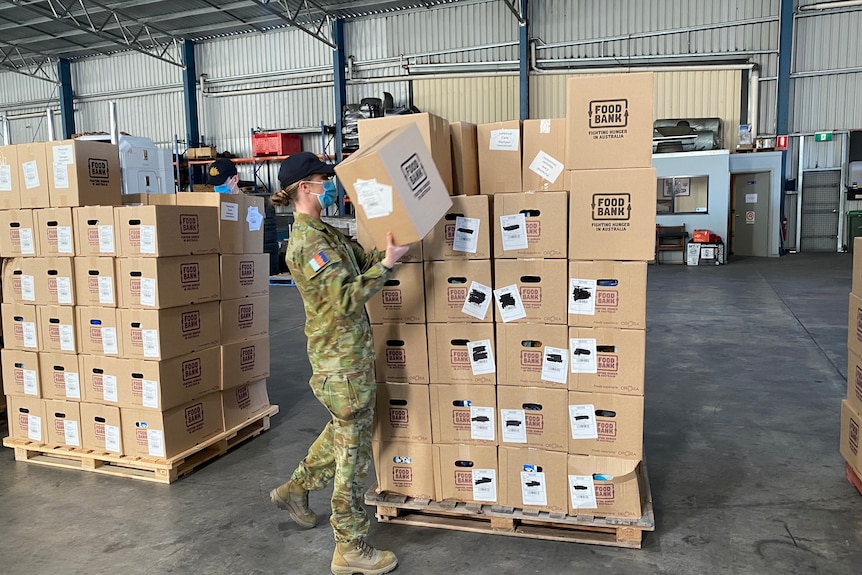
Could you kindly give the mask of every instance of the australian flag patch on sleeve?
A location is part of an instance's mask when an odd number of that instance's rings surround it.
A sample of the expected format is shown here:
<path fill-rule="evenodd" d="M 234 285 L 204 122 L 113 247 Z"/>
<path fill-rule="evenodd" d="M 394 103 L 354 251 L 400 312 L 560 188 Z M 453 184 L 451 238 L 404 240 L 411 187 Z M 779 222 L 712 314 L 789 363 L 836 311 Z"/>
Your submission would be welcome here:
<path fill-rule="evenodd" d="M 321 251 L 309 260 L 309 265 L 315 273 L 331 261 L 329 259 L 325 253 Z"/>

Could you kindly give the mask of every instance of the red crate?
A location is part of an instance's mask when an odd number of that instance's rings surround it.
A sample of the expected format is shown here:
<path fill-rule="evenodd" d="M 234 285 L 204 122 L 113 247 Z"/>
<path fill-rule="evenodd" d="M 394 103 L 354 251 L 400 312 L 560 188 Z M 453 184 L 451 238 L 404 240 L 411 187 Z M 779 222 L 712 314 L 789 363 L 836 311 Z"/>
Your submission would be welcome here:
<path fill-rule="evenodd" d="M 252 156 L 256 157 L 274 155 L 278 156 L 294 154 L 301 151 L 301 137 L 295 134 L 275 133 L 256 133 L 252 135 Z"/>

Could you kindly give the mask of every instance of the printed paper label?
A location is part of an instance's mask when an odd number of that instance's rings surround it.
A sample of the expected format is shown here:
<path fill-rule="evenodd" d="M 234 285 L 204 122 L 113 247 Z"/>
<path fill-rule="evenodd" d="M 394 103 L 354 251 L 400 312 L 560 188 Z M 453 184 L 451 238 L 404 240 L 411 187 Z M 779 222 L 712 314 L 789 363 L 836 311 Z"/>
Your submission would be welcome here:
<path fill-rule="evenodd" d="M 165 451 L 164 446 L 163 433 L 161 430 L 151 429 L 147 429 L 148 455 L 155 457 L 165 457 Z"/>
<path fill-rule="evenodd" d="M 99 252 L 103 253 L 113 254 L 115 251 L 114 238 L 113 225 L 98 225 Z"/>
<path fill-rule="evenodd" d="M 551 134 L 551 119 L 540 119 L 540 134 Z"/>
<path fill-rule="evenodd" d="M 143 356 L 149 358 L 157 358 L 160 356 L 159 335 L 158 330 L 142 330 L 143 348 Z"/>
<path fill-rule="evenodd" d="M 463 217 L 458 216 L 455 221 L 455 231 L 453 241 L 453 251 L 476 254 L 477 250 L 480 223 L 480 219 Z"/>
<path fill-rule="evenodd" d="M 35 349 L 38 348 L 38 342 L 36 326 L 35 322 L 22 322 L 23 340 L 24 348 L 31 348 Z"/>
<path fill-rule="evenodd" d="M 466 343 L 470 357 L 470 361 L 473 375 L 482 375 L 495 373 L 495 362 L 490 339 Z"/>
<path fill-rule="evenodd" d="M 371 219 L 383 217 L 390 215 L 393 210 L 392 186 L 380 184 L 375 179 L 367 180 L 358 179 L 354 182 L 353 186 L 357 196 L 357 202 L 363 209 L 367 218 Z"/>
<path fill-rule="evenodd" d="M 26 255 L 35 255 L 35 246 L 32 228 L 19 228 L 19 242 L 21 254 Z"/>
<path fill-rule="evenodd" d="M 74 372 L 65 372 L 64 375 L 65 393 L 67 398 L 72 399 L 81 399 L 79 378 L 79 374 Z"/>
<path fill-rule="evenodd" d="M 105 305 L 114 305 L 114 293 L 112 276 L 100 276 L 98 279 L 99 303 Z"/>
<path fill-rule="evenodd" d="M 61 351 L 76 352 L 75 343 L 75 336 L 73 326 L 66 324 L 62 324 L 59 327 L 60 347 Z"/>
<path fill-rule="evenodd" d="M 571 367 L 571 373 L 597 374 L 596 345 L 596 339 L 592 338 L 570 338 Z"/>
<path fill-rule="evenodd" d="M 66 166 L 74 164 L 74 150 L 72 145 L 58 145 L 52 147 L 53 161 L 54 165 L 61 165 Z"/>
<path fill-rule="evenodd" d="M 495 432 L 495 425 L 494 423 L 495 415 L 493 407 L 482 407 L 470 406 L 471 420 L 471 439 L 478 440 L 484 440 L 493 441 L 496 439 Z"/>
<path fill-rule="evenodd" d="M 57 226 L 57 237 L 58 253 L 63 254 L 74 254 L 74 248 L 72 230 L 72 226 Z"/>
<path fill-rule="evenodd" d="M 22 163 L 22 169 L 24 177 L 25 188 L 29 190 L 35 188 L 40 187 L 40 182 L 37 162 L 35 160 Z"/>
<path fill-rule="evenodd" d="M 545 472 L 527 471 L 521 471 L 522 500 L 524 505 L 543 506 L 547 506 L 547 496 L 545 478 Z"/>
<path fill-rule="evenodd" d="M 37 371 L 33 370 L 23 369 L 23 390 L 25 395 L 38 396 L 39 392 L 38 385 Z"/>
<path fill-rule="evenodd" d="M 490 136 L 489 150 L 496 151 L 518 151 L 520 143 L 520 130 L 516 129 L 500 129 L 491 131 Z"/>
<path fill-rule="evenodd" d="M 523 305 L 519 290 L 517 285 L 513 284 L 493 291 L 494 296 L 501 318 L 504 323 L 514 321 L 526 317 L 526 312 Z"/>
<path fill-rule="evenodd" d="M 259 231 L 264 220 L 264 216 L 260 212 L 257 206 L 250 206 L 247 211 L 246 220 L 248 227 L 248 231 Z"/>
<path fill-rule="evenodd" d="M 30 275 L 21 275 L 21 294 L 22 300 L 27 301 L 35 301 L 35 281 L 34 276 Z"/>
<path fill-rule="evenodd" d="M 758 194 L 756 193 L 749 193 L 745 194 L 745 203 L 748 204 L 756 204 L 758 201 Z"/>
<path fill-rule="evenodd" d="M 103 398 L 105 401 L 118 402 L 118 394 L 117 377 L 113 375 L 103 374 Z"/>
<path fill-rule="evenodd" d="M 41 429 L 42 431 L 41 416 L 29 415 L 27 417 L 28 435 L 28 439 L 35 442 L 42 442 L 42 436 Z"/>
<path fill-rule="evenodd" d="M 484 320 L 491 303 L 492 297 L 492 292 L 491 288 L 477 282 L 473 281 L 470 286 L 467 297 L 461 311 L 465 314 L 480 320 Z"/>
<path fill-rule="evenodd" d="M 53 187 L 56 189 L 69 189 L 69 179 L 68 166 L 64 164 L 53 163 Z"/>
<path fill-rule="evenodd" d="M 501 409 L 502 442 L 527 444 L 526 422 L 524 410 L 519 410 Z"/>
<path fill-rule="evenodd" d="M 544 350 L 541 377 L 541 380 L 556 383 L 563 384 L 567 384 L 568 372 L 568 353 L 566 349 L 545 346 Z"/>
<path fill-rule="evenodd" d="M 550 183 L 555 183 L 562 172 L 564 168 L 564 164 L 560 162 L 548 154 L 540 150 L 531 163 L 529 169 Z"/>
<path fill-rule="evenodd" d="M 143 380 L 142 385 L 142 406 L 150 408 L 159 408 L 159 395 L 158 382 L 151 380 Z"/>
<path fill-rule="evenodd" d="M 587 405 L 569 405 L 570 426 L 573 439 L 598 439 L 596 420 L 595 417 L 595 408 L 593 404 Z"/>
<path fill-rule="evenodd" d="M 526 216 L 522 213 L 517 214 L 500 216 L 500 221 L 502 248 L 505 251 L 519 250 L 528 248 L 528 241 L 526 229 Z"/>
<path fill-rule="evenodd" d="M 12 173 L 10 165 L 0 165 L 0 192 L 11 192 L 13 188 L 12 187 Z"/>
<path fill-rule="evenodd" d="M 103 353 L 106 355 L 117 355 L 119 354 L 116 328 L 110 327 L 103 327 L 101 330 L 101 335 L 103 347 Z"/>
<path fill-rule="evenodd" d="M 140 280 L 140 305 L 154 307 L 156 304 L 156 282 L 155 278 L 142 278 Z"/>
<path fill-rule="evenodd" d="M 598 507 L 595 493 L 595 486 L 593 478 L 591 475 L 582 476 L 578 475 L 569 475 L 568 478 L 572 507 L 576 509 L 595 509 Z"/>
<path fill-rule="evenodd" d="M 70 277 L 56 277 L 57 295 L 57 301 L 61 304 L 73 304 L 72 282 Z"/>
<path fill-rule="evenodd" d="M 78 430 L 78 421 L 64 420 L 64 436 L 65 444 L 71 446 L 80 447 L 80 442 Z"/>
<path fill-rule="evenodd" d="M 156 254 L 156 237 L 155 226 L 151 225 L 141 225 L 139 230 L 140 240 L 139 252 L 145 254 Z"/>
<path fill-rule="evenodd" d="M 496 476 L 496 469 L 472 469 L 473 491 L 473 500 L 487 502 L 497 502 Z"/>
<path fill-rule="evenodd" d="M 239 204 L 235 203 L 227 202 L 221 202 L 221 220 L 232 221 L 238 221 L 239 215 Z"/>
<path fill-rule="evenodd" d="M 120 427 L 105 424 L 104 428 L 105 438 L 105 447 L 106 451 L 118 453 L 122 452 L 121 445 Z"/>
<path fill-rule="evenodd" d="M 568 298 L 568 313 L 576 315 L 595 315 L 595 305 L 597 286 L 597 280 L 570 278 Z"/>

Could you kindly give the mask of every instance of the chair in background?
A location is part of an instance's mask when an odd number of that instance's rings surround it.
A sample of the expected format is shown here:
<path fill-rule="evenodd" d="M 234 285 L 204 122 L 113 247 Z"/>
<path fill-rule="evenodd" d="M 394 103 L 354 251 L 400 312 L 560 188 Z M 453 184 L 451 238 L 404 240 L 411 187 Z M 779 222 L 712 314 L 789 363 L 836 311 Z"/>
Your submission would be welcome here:
<path fill-rule="evenodd" d="M 682 252 L 682 263 L 685 263 L 685 258 L 686 242 L 689 236 L 684 224 L 679 226 L 668 226 L 656 225 L 655 254 L 655 261 L 657 265 L 661 263 L 661 252 Z"/>

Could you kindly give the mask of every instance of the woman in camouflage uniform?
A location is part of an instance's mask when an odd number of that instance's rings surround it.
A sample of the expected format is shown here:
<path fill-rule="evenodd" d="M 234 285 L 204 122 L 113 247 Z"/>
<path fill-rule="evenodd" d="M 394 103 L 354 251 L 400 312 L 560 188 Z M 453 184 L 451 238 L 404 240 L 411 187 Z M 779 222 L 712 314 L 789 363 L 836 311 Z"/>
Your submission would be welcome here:
<path fill-rule="evenodd" d="M 313 528 L 318 518 L 308 507 L 308 492 L 322 489 L 333 479 L 334 484 L 330 522 L 335 536 L 336 546 L 330 570 L 336 575 L 379 575 L 394 570 L 398 562 L 393 552 L 374 549 L 365 540 L 370 522 L 362 505 L 362 494 L 371 458 L 372 426 L 376 392 L 373 364 L 374 354 L 369 320 L 364 305 L 391 277 L 392 267 L 408 251 L 408 246 L 395 246 L 389 233 L 386 251 L 365 252 L 362 247 L 320 219 L 321 211 L 334 203 L 336 196 L 334 183 L 329 180 L 335 171 L 311 153 L 305 152 L 288 157 L 281 165 L 278 177 L 282 189 L 271 196 L 272 204 L 294 206 L 294 221 L 286 252 L 286 261 L 304 303 L 308 356 L 313 370 L 310 385 L 316 397 L 331 413 L 332 419 L 311 446 L 289 481 L 271 492 L 271 499 L 278 506 L 289 511 L 291 518 L 302 528 Z"/>

